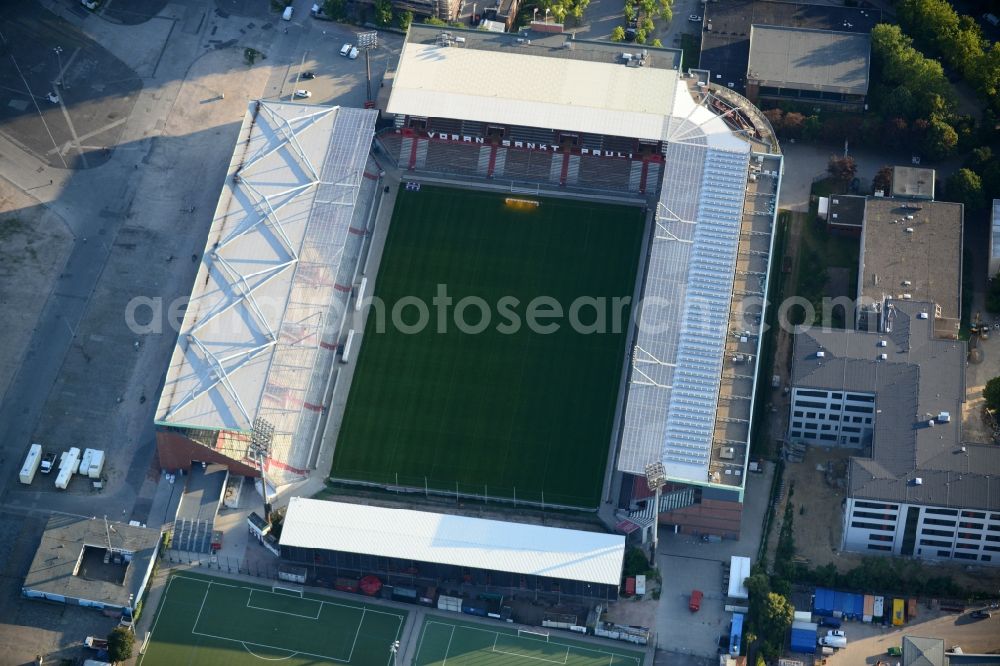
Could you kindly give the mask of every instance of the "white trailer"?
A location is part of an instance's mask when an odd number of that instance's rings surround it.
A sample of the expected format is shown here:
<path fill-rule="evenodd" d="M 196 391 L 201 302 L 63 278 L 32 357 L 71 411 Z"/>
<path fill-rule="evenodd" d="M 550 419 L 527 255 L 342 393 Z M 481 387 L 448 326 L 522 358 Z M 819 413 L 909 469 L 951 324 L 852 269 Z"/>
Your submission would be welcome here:
<path fill-rule="evenodd" d="M 56 488 L 65 490 L 72 476 L 72 467 L 61 467 L 55 482 Z"/>
<path fill-rule="evenodd" d="M 85 448 L 83 451 L 80 461 L 79 468 L 77 472 L 87 477 L 91 462 L 91 457 L 93 453 L 93 449 Z"/>
<path fill-rule="evenodd" d="M 20 471 L 19 479 L 22 484 L 31 484 L 38 469 L 41 461 L 42 454 L 42 450 L 40 445 L 36 443 L 30 446 L 28 454 Z"/>
<path fill-rule="evenodd" d="M 350 328 L 345 342 L 343 346 L 341 355 L 340 362 L 346 364 L 350 362 L 355 334 L 355 330 Z"/>
<path fill-rule="evenodd" d="M 93 450 L 91 455 L 90 466 L 88 472 L 88 476 L 93 479 L 100 479 L 103 470 L 105 459 L 105 454 L 103 450 Z"/>
<path fill-rule="evenodd" d="M 68 469 L 70 475 L 77 473 L 79 469 L 81 452 L 79 448 L 75 447 L 71 447 L 65 454 L 62 459 L 60 466 L 60 473 L 65 469 Z"/>

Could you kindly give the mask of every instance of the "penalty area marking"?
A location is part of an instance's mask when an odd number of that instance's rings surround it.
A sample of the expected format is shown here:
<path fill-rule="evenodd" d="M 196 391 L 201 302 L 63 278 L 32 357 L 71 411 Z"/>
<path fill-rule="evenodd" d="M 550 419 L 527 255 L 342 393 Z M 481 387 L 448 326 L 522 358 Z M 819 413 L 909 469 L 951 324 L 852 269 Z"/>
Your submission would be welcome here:
<path fill-rule="evenodd" d="M 251 588 L 246 607 L 252 609 L 291 616 L 305 619 L 318 620 L 322 611 L 322 601 L 301 599 L 305 601 L 312 601 L 320 605 L 314 615 L 308 615 L 273 609 L 260 606 L 256 606 L 252 604 L 253 593 L 258 591 Z M 285 598 L 295 598 L 271 592 L 269 594 L 280 596 L 285 596 Z"/>
<path fill-rule="evenodd" d="M 300 653 L 296 652 L 292 652 L 284 657 L 278 657 L 272 658 L 266 657 L 259 655 L 254 652 L 248 647 L 246 642 L 242 642 L 244 649 L 251 655 L 258 659 L 266 661 L 281 661 L 291 658 Z"/>

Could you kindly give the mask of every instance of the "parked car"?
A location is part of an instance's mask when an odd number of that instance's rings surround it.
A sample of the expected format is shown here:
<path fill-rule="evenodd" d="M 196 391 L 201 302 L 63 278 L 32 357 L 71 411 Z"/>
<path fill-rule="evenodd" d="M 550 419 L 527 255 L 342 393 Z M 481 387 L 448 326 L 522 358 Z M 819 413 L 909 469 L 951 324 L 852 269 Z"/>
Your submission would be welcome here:
<path fill-rule="evenodd" d="M 296 98 L 310 98 L 312 94 L 311 91 L 301 89 L 294 91 L 293 96 Z"/>
<path fill-rule="evenodd" d="M 306 71 L 301 74 L 301 78 L 305 80 L 311 80 L 315 78 L 315 73 L 311 71 Z"/>
<path fill-rule="evenodd" d="M 888 648 L 887 655 L 893 657 L 902 657 L 902 652 L 900 647 L 893 646 L 893 647 Z"/>
<path fill-rule="evenodd" d="M 351 51 L 353 47 L 351 43 L 345 43 L 342 47 L 340 51 L 340 56 L 348 56 Z"/>
<path fill-rule="evenodd" d="M 988 610 L 980 609 L 969 614 L 972 619 L 987 619 L 991 618 L 991 614 Z"/>
<path fill-rule="evenodd" d="M 689 14 L 688 20 L 692 22 L 701 22 L 702 20 L 702 16 L 694 14 L 690 15 Z"/>
<path fill-rule="evenodd" d="M 841 620 L 837 618 L 828 616 L 822 616 L 819 622 L 820 625 L 830 627 L 834 629 L 839 629 L 842 625 Z"/>
<path fill-rule="evenodd" d="M 57 453 L 51 452 L 43 455 L 40 465 L 40 471 L 44 474 L 49 474 L 56 465 L 57 457 Z"/>
<path fill-rule="evenodd" d="M 357 48 L 353 47 L 348 55 L 349 59 L 357 59 L 359 52 Z"/>
<path fill-rule="evenodd" d="M 833 637 L 846 638 L 846 634 L 844 630 L 835 629 L 827 630 L 827 637 Z"/>
<path fill-rule="evenodd" d="M 61 101 L 60 100 L 59 96 L 54 93 L 51 92 L 47 94 L 47 100 L 53 104 L 57 104 Z"/>
<path fill-rule="evenodd" d="M 692 612 L 696 612 L 700 609 L 700 605 L 703 598 L 703 592 L 696 589 L 691 592 L 689 603 L 689 610 Z"/>
<path fill-rule="evenodd" d="M 89 10 L 94 11 L 98 7 L 98 3 L 94 0 L 80 0 L 80 4 Z"/>
<path fill-rule="evenodd" d="M 282 15 L 282 19 L 286 21 L 291 21 L 293 14 L 293 6 L 287 6 L 284 10 Z"/>

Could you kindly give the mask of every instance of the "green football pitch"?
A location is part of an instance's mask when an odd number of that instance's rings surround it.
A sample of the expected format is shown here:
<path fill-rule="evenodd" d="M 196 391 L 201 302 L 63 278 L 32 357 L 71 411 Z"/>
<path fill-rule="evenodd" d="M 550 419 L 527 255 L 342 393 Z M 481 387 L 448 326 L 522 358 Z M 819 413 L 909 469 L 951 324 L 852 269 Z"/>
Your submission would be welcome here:
<path fill-rule="evenodd" d="M 304 666 L 308 664 L 349 664 L 353 666 L 388 666 L 391 661 L 390 645 L 399 638 L 406 618 L 405 611 L 390 610 L 268 586 L 256 586 L 239 581 L 188 574 L 176 574 L 170 578 L 160 603 L 149 640 L 138 663 L 142 666 L 174 666 L 181 663 L 190 666 L 228 666 L 278 661 L 289 666 Z"/>
<path fill-rule="evenodd" d="M 556 664 L 562 666 L 642 666 L 644 655 L 636 651 L 570 640 L 560 633 L 550 633 L 548 629 L 534 628 L 529 631 L 447 621 L 437 617 L 428 617 L 422 627 L 412 666 L 443 666 L 447 663 L 453 666 L 540 666 L 544 664 Z"/>
<path fill-rule="evenodd" d="M 400 188 L 375 287 L 375 294 L 334 455 L 331 477 L 343 479 L 587 508 L 599 503 L 624 355 L 644 222 L 640 208 L 516 195 L 541 204 L 510 206 L 502 194 L 424 186 L 418 192 Z M 527 325 L 541 296 L 562 309 L 563 318 L 534 319 L 554 332 Z M 465 297 L 479 297 L 486 306 L 460 308 Z M 426 325 L 417 331 L 422 315 L 416 300 L 426 305 Z M 452 300 L 450 308 L 441 305 L 441 284 Z M 459 330 L 456 320 L 471 328 Z"/>

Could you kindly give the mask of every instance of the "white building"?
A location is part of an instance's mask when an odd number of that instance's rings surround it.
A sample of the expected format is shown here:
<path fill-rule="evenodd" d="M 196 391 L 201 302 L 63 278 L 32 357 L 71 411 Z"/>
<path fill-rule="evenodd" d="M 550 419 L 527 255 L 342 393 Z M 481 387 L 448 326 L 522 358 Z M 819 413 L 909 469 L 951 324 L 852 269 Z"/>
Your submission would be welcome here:
<path fill-rule="evenodd" d="M 1000 447 L 961 443 L 961 414 L 965 391 L 966 343 L 934 337 L 933 303 L 887 300 L 882 310 L 881 333 L 843 330 L 817 329 L 798 334 L 795 341 L 789 440 L 831 446 L 845 446 L 860 450 L 849 462 L 842 546 L 845 550 L 901 555 L 931 560 L 954 559 L 993 564 L 1000 560 L 1000 483 L 990 480 L 1000 477 Z"/>

